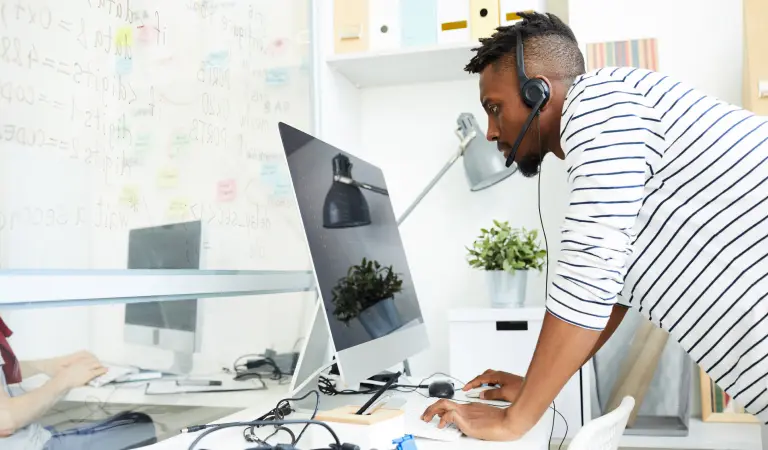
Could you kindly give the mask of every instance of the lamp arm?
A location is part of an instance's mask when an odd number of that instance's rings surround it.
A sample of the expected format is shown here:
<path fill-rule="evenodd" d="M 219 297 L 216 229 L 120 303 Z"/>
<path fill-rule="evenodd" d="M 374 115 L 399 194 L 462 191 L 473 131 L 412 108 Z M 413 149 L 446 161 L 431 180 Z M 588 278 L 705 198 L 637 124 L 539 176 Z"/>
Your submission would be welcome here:
<path fill-rule="evenodd" d="M 455 131 L 461 142 L 458 151 L 454 153 L 448 161 L 416 198 L 397 220 L 398 227 L 420 203 L 423 199 L 433 188 L 464 153 L 467 146 L 476 135 L 477 134 L 473 131 L 466 136 L 461 135 L 460 129 Z"/>
<path fill-rule="evenodd" d="M 339 175 L 334 176 L 334 180 L 345 184 L 354 186 L 388 196 L 389 195 L 387 190 L 382 188 L 365 183 L 360 182 L 351 178 Z"/>

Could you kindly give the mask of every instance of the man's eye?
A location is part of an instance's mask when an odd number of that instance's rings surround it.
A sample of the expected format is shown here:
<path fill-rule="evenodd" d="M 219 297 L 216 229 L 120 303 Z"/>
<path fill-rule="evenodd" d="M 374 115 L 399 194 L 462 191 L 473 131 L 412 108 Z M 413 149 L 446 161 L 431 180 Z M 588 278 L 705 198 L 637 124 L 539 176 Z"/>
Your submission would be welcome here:
<path fill-rule="evenodd" d="M 499 111 L 499 109 L 497 105 L 490 105 L 489 108 L 489 110 L 492 114 L 497 115 Z"/>

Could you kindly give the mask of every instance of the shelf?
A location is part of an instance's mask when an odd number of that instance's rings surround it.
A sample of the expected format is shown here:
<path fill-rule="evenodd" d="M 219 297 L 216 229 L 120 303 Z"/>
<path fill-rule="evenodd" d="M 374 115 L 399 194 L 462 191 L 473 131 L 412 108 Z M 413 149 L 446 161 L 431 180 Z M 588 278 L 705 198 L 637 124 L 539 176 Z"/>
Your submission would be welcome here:
<path fill-rule="evenodd" d="M 329 66 L 344 76 L 352 83 L 359 88 L 399 85 L 428 82 L 467 80 L 473 79 L 473 75 L 465 72 L 464 68 L 474 54 L 471 49 L 477 47 L 480 43 L 467 43 L 459 45 L 442 45 L 419 48 L 337 55 L 328 58 L 327 62 Z"/>
<path fill-rule="evenodd" d="M 256 295 L 310 291 L 314 285 L 313 271 L 247 271 L 225 270 L 0 270 L 0 306 L 7 308 L 22 308 L 54 306 L 74 306 L 110 303 L 129 303 Z"/>
<path fill-rule="evenodd" d="M 653 448 L 668 449 L 675 449 L 738 450 L 761 450 L 761 432 L 759 424 L 729 423 L 705 423 L 699 419 L 691 418 L 689 424 L 689 431 L 688 436 L 680 437 L 654 436 L 639 436 L 625 435 L 621 437 L 620 448 L 638 448 L 649 449 Z"/>

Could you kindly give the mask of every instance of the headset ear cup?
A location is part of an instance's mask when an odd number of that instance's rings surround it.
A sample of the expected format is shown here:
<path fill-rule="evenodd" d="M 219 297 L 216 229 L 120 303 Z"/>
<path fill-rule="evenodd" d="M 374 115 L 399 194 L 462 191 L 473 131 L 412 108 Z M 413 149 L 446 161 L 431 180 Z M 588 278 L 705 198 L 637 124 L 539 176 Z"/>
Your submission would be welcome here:
<path fill-rule="evenodd" d="M 542 79 L 531 79 L 523 86 L 523 97 L 524 101 L 528 107 L 532 108 L 541 100 L 544 107 L 549 98 L 549 87 Z"/>

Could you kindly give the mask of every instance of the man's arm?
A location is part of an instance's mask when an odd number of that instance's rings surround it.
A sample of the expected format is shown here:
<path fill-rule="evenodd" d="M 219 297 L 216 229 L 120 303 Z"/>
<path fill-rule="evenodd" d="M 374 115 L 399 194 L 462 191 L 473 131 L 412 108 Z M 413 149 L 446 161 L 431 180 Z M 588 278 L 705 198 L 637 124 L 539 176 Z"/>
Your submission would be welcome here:
<path fill-rule="evenodd" d="M 610 338 L 623 320 L 629 308 L 628 307 L 617 303 L 613 307 L 608 323 L 605 329 L 601 332 L 599 337 L 591 352 L 583 363 L 582 366 L 588 362 L 602 347 Z"/>

